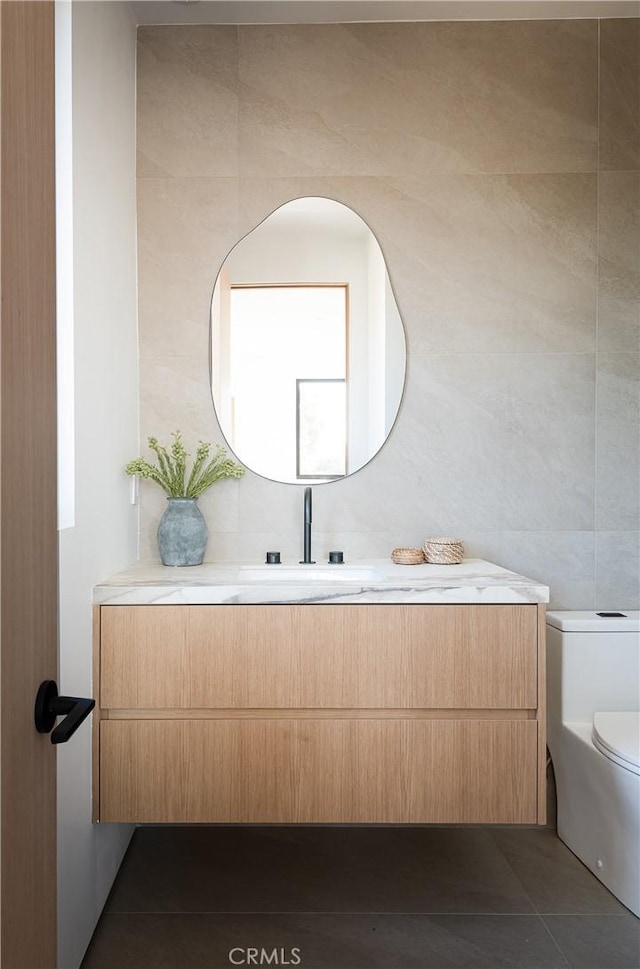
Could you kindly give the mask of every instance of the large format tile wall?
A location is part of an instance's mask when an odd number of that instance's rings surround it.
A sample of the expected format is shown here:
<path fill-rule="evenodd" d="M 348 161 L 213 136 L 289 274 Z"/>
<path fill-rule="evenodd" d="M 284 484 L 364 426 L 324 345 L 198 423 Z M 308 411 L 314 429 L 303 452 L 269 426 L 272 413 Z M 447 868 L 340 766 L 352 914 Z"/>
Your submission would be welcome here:
<path fill-rule="evenodd" d="M 314 523 L 317 558 L 337 547 L 349 558 L 388 555 L 392 546 L 418 543 L 430 533 L 459 534 L 471 552 L 550 583 L 553 604 L 567 608 L 638 607 L 640 501 L 638 376 L 640 360 L 640 20 L 571 21 L 267 26 L 147 27 L 139 29 L 138 150 L 141 438 L 181 428 L 189 440 L 221 440 L 208 385 L 209 304 L 216 274 L 229 249 L 276 206 L 300 195 L 325 195 L 350 205 L 371 225 L 382 246 L 407 333 L 407 383 L 399 418 L 387 444 L 371 463 L 349 479 L 315 488 Z M 207 558 L 261 560 L 266 549 L 280 549 L 290 562 L 301 557 L 302 490 L 247 474 L 243 480 L 219 484 L 200 500 L 211 534 Z M 142 485 L 141 555 L 156 556 L 155 529 L 165 501 L 157 488 Z"/>

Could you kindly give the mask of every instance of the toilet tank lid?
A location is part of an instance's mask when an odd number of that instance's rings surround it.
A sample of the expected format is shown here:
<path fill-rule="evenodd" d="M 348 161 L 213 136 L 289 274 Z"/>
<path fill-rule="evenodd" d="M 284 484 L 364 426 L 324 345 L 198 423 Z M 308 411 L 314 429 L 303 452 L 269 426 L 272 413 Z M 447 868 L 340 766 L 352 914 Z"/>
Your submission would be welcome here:
<path fill-rule="evenodd" d="M 547 624 L 563 631 L 596 632 L 640 632 L 640 610 L 604 610 L 596 611 L 552 611 L 547 613 Z M 622 615 L 614 615 L 618 612 Z"/>

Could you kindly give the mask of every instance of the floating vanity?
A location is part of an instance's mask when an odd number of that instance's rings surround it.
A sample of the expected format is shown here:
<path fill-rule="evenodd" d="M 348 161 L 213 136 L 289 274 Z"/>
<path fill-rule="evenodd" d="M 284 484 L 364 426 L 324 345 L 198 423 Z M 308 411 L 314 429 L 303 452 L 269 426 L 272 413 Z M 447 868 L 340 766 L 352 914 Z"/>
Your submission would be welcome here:
<path fill-rule="evenodd" d="M 95 588 L 94 820 L 108 822 L 227 823 L 545 823 L 544 645 L 546 586 L 481 560 L 466 560 L 460 565 L 403 567 L 384 561 L 359 562 L 353 566 L 292 566 L 210 565 L 178 570 L 141 562 Z"/>

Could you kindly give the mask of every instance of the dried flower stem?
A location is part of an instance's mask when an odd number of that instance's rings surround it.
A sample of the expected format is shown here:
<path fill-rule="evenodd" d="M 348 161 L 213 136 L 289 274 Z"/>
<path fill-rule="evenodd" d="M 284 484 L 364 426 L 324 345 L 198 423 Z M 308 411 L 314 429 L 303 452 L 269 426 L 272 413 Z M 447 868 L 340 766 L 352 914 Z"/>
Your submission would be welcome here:
<path fill-rule="evenodd" d="M 196 498 L 216 482 L 228 478 L 241 478 L 246 470 L 240 465 L 228 458 L 226 449 L 218 444 L 211 460 L 207 463 L 212 445 L 206 442 L 199 442 L 194 463 L 187 481 L 186 476 L 187 461 L 189 454 L 184 445 L 180 431 L 172 432 L 173 442 L 169 451 L 154 437 L 148 438 L 148 447 L 156 454 L 157 466 L 142 458 L 138 458 L 125 465 L 125 472 L 129 475 L 137 475 L 152 481 L 159 485 L 169 497 L 184 498 Z"/>

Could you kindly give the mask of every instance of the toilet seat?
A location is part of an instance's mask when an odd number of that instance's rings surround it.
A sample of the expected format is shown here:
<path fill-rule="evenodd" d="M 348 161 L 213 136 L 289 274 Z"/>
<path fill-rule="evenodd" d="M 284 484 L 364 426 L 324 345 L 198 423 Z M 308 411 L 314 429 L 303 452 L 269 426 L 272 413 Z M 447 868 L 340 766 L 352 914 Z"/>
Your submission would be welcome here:
<path fill-rule="evenodd" d="M 596 712 L 593 718 L 592 741 L 595 747 L 607 758 L 627 770 L 640 776 L 640 712 Z"/>

